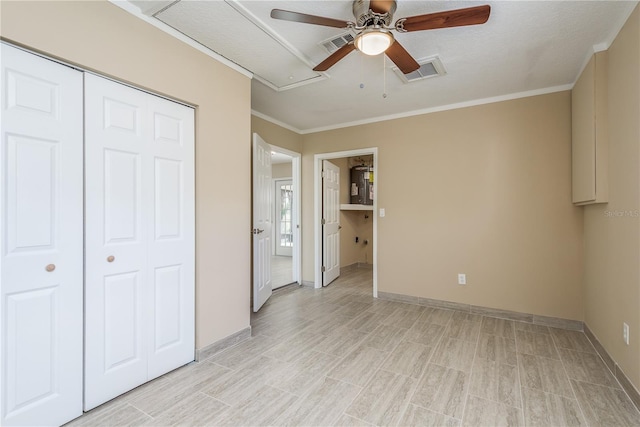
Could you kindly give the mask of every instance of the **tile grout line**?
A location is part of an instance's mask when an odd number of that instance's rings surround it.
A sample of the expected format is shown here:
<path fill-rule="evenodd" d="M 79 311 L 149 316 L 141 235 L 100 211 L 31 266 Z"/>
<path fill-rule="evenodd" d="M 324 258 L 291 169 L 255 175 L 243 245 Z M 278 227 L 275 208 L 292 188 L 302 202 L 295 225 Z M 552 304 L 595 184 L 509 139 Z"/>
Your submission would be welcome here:
<path fill-rule="evenodd" d="M 589 382 L 590 381 L 575 380 L 576 382 L 580 382 L 591 385 L 605 387 L 610 389 L 616 391 L 622 390 L 627 398 L 629 399 L 634 407 L 639 414 L 640 412 L 640 408 L 637 407 L 627 391 L 622 385 L 620 381 L 617 376 L 613 373 L 603 358 L 589 338 L 586 333 L 582 332 L 585 336 L 595 351 L 593 352 L 585 352 L 580 350 L 568 349 L 564 349 L 577 352 L 589 354 L 595 354 L 606 369 L 611 375 L 619 386 L 619 388 L 617 388 L 606 385 Z"/>
<path fill-rule="evenodd" d="M 473 381 L 474 367 L 477 356 L 479 346 L 480 338 L 480 334 L 482 330 L 482 325 L 484 321 L 485 316 L 482 316 L 480 327 L 480 330 L 476 339 L 476 344 L 470 370 L 469 381 L 466 394 L 464 401 L 463 410 L 461 419 L 461 423 L 463 423 L 465 419 L 470 395 L 471 386 Z"/>
<path fill-rule="evenodd" d="M 567 372 L 568 378 L 579 382 L 596 386 L 604 387 L 608 388 L 612 390 L 620 390 L 624 391 L 626 396 L 633 402 L 628 395 L 628 394 L 618 379 L 611 371 L 606 364 L 600 355 L 596 352 L 587 352 L 579 350 L 571 349 L 563 347 L 558 347 L 558 349 L 576 352 L 576 353 L 591 354 L 596 355 L 602 363 L 606 369 L 611 375 L 614 380 L 615 380 L 619 387 L 613 387 L 606 384 L 602 384 L 584 380 L 580 380 L 573 378 L 569 377 Z M 564 369 L 564 361 L 560 357 Z"/>
<path fill-rule="evenodd" d="M 522 385 L 520 359 L 518 356 L 517 347 L 517 330 L 514 322 L 514 345 L 516 361 L 516 368 L 520 394 L 520 400 L 522 411 L 523 423 L 527 426 L 527 421 L 525 409 L 524 398 L 524 386 Z"/>
<path fill-rule="evenodd" d="M 447 325 L 443 326 L 443 329 L 439 337 L 434 345 L 428 360 L 427 359 L 426 365 L 432 364 L 433 358 L 441 342 L 443 341 L 447 327 L 451 321 L 453 316 L 452 316 L 447 320 Z M 420 376 L 417 380 L 414 388 L 408 400 L 407 404 L 403 413 L 400 419 L 401 421 L 404 416 L 406 412 L 411 404 L 421 382 L 426 374 L 426 369 L 424 369 Z M 433 412 L 439 413 L 428 408 L 424 408 L 424 407 L 418 404 L 417 406 Z M 431 316 L 433 312 L 432 310 L 425 320 L 428 320 Z M 431 322 L 427 322 L 428 325 L 432 324 Z M 447 416 L 449 415 L 443 414 L 441 414 Z"/>
<path fill-rule="evenodd" d="M 137 410 L 150 418 L 152 419 L 150 420 L 155 420 L 156 418 L 147 413 L 141 409 L 135 406 L 130 402 L 125 402 L 125 405 L 127 405 Z M 165 408 L 165 411 L 169 409 L 170 408 Z M 163 413 L 161 412 L 159 415 L 160 415 Z"/>
<path fill-rule="evenodd" d="M 448 415 L 444 413 L 434 409 L 430 408 L 428 408 L 422 405 L 417 403 L 413 403 L 409 402 L 409 405 L 413 405 L 430 412 L 437 414 L 442 415 L 445 417 L 460 421 L 462 424 L 462 418 L 458 418 L 454 416 Z"/>
<path fill-rule="evenodd" d="M 580 401 L 577 397 L 576 391 L 573 385 L 572 378 L 569 376 L 568 371 L 563 360 L 557 345 L 556 340 L 552 333 L 551 336 L 552 342 L 560 360 L 562 367 L 570 386 L 576 402 L 581 412 L 583 420 L 589 425 L 589 420 L 588 420 L 585 412 Z"/>

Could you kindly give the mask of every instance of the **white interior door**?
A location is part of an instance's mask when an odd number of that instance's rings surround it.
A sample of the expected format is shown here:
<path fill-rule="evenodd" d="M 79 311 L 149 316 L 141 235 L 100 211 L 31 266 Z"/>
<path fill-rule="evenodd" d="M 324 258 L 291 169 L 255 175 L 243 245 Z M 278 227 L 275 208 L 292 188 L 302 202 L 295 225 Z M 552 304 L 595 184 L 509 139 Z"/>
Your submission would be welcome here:
<path fill-rule="evenodd" d="M 323 160 L 323 225 L 322 229 L 323 245 L 323 286 L 326 286 L 336 279 L 340 274 L 340 225 L 339 221 L 340 217 L 339 205 L 340 175 L 340 168 L 326 160 Z"/>
<path fill-rule="evenodd" d="M 272 294 L 271 277 L 271 255 L 272 247 L 271 238 L 272 232 L 271 203 L 272 199 L 271 190 L 272 186 L 271 159 L 271 147 L 258 134 L 254 133 L 253 138 L 253 227 L 252 231 L 253 239 L 253 309 L 256 313 Z"/>
<path fill-rule="evenodd" d="M 85 78 L 85 163 L 86 197 L 85 216 L 86 256 L 85 367 L 85 410 L 90 409 L 151 379 L 194 359 L 194 235 L 193 110 L 188 108 L 88 73 Z"/>
<path fill-rule="evenodd" d="M 85 234 L 86 238 L 85 265 L 85 411 L 145 382 L 147 378 L 147 360 L 144 342 L 146 331 L 144 304 L 148 297 L 143 288 L 147 280 L 145 247 L 147 232 L 143 211 L 148 209 L 148 193 L 143 192 L 143 159 L 147 153 L 145 121 L 146 98 L 142 92 L 87 74 L 85 78 L 85 187 Z"/>
<path fill-rule="evenodd" d="M 147 105 L 151 139 L 148 143 L 151 153 L 146 158 L 148 165 L 145 176 L 146 183 L 143 187 L 148 200 L 147 223 L 147 250 L 148 304 L 147 308 L 148 332 L 148 381 L 195 359 L 195 240 L 194 109 L 161 98 L 146 94 L 148 101 Z"/>
<path fill-rule="evenodd" d="M 275 242 L 275 254 L 279 256 L 284 256 L 291 257 L 294 240 L 294 216 L 293 208 L 294 204 L 293 199 L 294 195 L 293 190 L 293 182 L 289 179 L 283 180 L 277 178 L 274 182 L 275 207 L 274 214 Z"/>
<path fill-rule="evenodd" d="M 82 321 L 83 317 L 82 142 L 82 73 L 9 46 L 1 44 L 2 70 L 2 137 L 0 153 L 1 223 L 0 285 L 1 303 L 0 329 L 1 333 L 0 368 L 1 425 L 61 425 L 82 414 Z"/>

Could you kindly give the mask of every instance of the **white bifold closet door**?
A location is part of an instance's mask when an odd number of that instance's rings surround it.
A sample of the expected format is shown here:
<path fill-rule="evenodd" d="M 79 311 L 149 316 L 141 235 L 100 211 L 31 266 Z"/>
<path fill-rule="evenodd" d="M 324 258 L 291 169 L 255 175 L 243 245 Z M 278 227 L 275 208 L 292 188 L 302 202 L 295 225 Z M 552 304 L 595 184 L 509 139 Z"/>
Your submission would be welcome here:
<path fill-rule="evenodd" d="M 0 314 L 0 425 L 7 426 L 61 425 L 82 414 L 83 237 L 82 142 L 82 73 L 1 43 L 2 73 L 1 99 L 0 196 L 0 295 L 1 299 Z"/>
<path fill-rule="evenodd" d="M 85 308 L 85 411 L 194 359 L 194 109 L 90 74 L 85 74 Z"/>

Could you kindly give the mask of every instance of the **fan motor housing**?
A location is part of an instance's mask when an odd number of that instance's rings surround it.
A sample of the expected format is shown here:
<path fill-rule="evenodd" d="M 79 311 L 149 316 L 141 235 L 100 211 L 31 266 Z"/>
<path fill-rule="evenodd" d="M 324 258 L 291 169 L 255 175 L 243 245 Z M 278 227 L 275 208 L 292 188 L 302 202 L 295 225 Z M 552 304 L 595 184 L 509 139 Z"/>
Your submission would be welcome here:
<path fill-rule="evenodd" d="M 356 25 L 360 27 L 379 26 L 389 26 L 397 7 L 396 0 L 353 0 L 353 13 L 356 20 Z M 389 11 L 383 13 L 374 12 L 374 9 L 380 10 L 380 6 Z"/>

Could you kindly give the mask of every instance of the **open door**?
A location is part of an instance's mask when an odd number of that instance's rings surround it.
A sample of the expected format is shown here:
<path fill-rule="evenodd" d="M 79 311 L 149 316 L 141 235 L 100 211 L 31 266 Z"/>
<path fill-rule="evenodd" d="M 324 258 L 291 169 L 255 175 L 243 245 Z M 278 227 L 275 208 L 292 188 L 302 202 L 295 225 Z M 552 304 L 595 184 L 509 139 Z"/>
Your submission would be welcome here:
<path fill-rule="evenodd" d="M 323 194 L 323 217 L 322 221 L 323 255 L 323 286 L 326 286 L 336 279 L 340 274 L 340 239 L 339 208 L 340 168 L 326 160 L 323 160 L 323 178 L 322 182 Z"/>
<path fill-rule="evenodd" d="M 272 187 L 271 172 L 271 147 L 258 134 L 254 133 L 253 138 L 253 227 L 252 231 L 253 239 L 253 311 L 257 312 L 272 294 L 271 275 L 271 265 L 272 245 L 271 238 L 272 228 L 271 202 L 272 198 L 271 191 Z"/>

